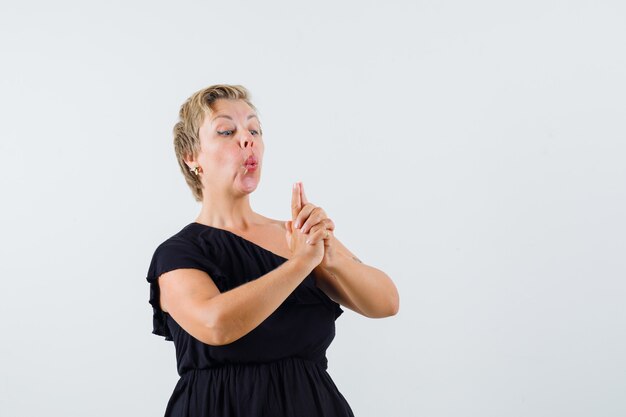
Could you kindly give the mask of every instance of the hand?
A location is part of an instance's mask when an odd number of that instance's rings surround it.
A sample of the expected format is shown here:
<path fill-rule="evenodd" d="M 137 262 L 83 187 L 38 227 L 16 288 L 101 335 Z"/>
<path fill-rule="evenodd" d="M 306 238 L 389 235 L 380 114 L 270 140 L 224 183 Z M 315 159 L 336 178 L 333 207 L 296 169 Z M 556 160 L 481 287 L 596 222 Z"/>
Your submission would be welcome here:
<path fill-rule="evenodd" d="M 322 208 L 311 203 L 307 200 L 302 183 L 298 182 L 299 199 L 301 203 L 301 209 L 294 218 L 292 210 L 292 220 L 296 230 L 299 228 L 302 233 L 308 236 L 310 244 L 314 245 L 321 241 L 324 243 L 324 255 L 319 265 L 322 267 L 330 267 L 335 257 L 335 248 L 333 232 L 335 228 L 334 222 L 328 217 Z"/>
<path fill-rule="evenodd" d="M 324 255 L 324 244 L 318 241 L 309 244 L 305 241 L 312 236 L 303 233 L 298 229 L 294 228 L 293 224 L 302 209 L 302 202 L 299 184 L 295 184 L 292 188 L 292 197 L 291 204 L 292 220 L 285 222 L 286 230 L 286 237 L 288 246 L 292 253 L 292 257 L 301 257 L 312 263 L 313 267 L 319 265 Z"/>

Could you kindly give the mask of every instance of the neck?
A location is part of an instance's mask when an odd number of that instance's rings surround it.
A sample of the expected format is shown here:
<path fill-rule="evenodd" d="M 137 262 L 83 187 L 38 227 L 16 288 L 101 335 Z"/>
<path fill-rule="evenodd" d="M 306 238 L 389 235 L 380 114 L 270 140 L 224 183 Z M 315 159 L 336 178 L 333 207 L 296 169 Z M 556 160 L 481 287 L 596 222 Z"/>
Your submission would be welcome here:
<path fill-rule="evenodd" d="M 219 228 L 242 231 L 246 231 L 253 225 L 258 222 L 258 215 L 252 210 L 249 200 L 249 194 L 244 194 L 240 196 L 224 195 L 212 195 L 208 193 L 204 193 L 203 198 L 202 208 L 195 221 L 199 223 Z"/>

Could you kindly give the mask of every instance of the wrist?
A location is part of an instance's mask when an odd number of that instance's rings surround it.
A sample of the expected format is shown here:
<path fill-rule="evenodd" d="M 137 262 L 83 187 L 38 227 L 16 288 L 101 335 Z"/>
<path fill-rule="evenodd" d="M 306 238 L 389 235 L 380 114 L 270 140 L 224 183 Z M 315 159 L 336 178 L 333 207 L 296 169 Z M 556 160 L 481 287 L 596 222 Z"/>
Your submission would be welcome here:
<path fill-rule="evenodd" d="M 311 258 L 303 256 L 297 256 L 292 258 L 287 261 L 294 265 L 296 269 L 306 271 L 307 275 L 314 269 L 317 265 Z"/>
<path fill-rule="evenodd" d="M 320 268 L 322 268 L 326 271 L 330 273 L 336 273 L 346 265 L 346 263 L 351 261 L 350 257 L 342 253 L 335 253 L 331 258 L 327 258 L 323 264 L 324 265 L 320 264 Z"/>

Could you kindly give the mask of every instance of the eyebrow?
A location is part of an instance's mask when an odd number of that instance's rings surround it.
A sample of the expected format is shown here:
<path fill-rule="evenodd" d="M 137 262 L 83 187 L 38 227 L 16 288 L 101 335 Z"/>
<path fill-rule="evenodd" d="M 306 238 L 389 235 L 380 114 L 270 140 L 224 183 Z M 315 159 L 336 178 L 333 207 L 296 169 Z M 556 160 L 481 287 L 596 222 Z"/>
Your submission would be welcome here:
<path fill-rule="evenodd" d="M 211 120 L 213 121 L 218 118 L 223 117 L 221 118 L 226 118 L 232 120 L 233 120 L 232 117 L 231 117 L 227 115 L 217 115 L 216 117 Z M 254 114 L 247 116 L 247 120 L 251 119 L 252 118 L 259 118 L 255 115 Z"/>

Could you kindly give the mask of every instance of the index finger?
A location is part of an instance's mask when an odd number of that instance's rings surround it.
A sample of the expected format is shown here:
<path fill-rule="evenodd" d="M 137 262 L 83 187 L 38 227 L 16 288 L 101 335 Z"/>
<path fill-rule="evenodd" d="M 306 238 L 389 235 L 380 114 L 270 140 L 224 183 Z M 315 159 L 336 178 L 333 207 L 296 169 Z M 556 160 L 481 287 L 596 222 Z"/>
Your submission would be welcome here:
<path fill-rule="evenodd" d="M 292 189 L 291 211 L 292 213 L 292 221 L 295 221 L 297 216 L 301 210 L 301 200 L 300 191 L 298 183 L 294 183 Z"/>
<path fill-rule="evenodd" d="M 301 196 L 301 205 L 305 205 L 309 203 L 305 194 L 304 188 L 302 183 L 300 181 L 299 185 Z"/>

